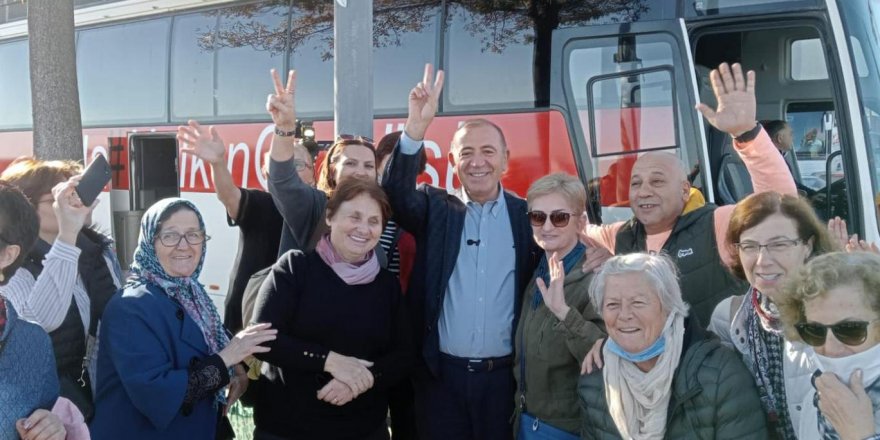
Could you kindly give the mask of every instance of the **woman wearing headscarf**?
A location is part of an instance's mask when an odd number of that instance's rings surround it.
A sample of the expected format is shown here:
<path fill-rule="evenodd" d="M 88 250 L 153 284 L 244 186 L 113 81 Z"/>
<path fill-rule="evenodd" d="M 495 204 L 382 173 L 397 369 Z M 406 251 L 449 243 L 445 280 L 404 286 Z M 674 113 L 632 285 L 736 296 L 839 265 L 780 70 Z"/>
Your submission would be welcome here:
<path fill-rule="evenodd" d="M 581 377 L 578 388 L 582 412 L 581 438 L 589 439 L 767 439 L 766 421 L 752 377 L 735 352 L 723 346 L 688 315 L 688 306 L 683 302 L 674 263 L 666 256 L 637 253 L 612 258 L 606 262 L 590 286 L 590 296 L 607 326 L 608 337 L 602 350 L 604 368 Z"/>
<path fill-rule="evenodd" d="M 244 370 L 239 364 L 252 353 L 269 351 L 259 345 L 275 338 L 275 332 L 265 324 L 246 328 L 230 340 L 215 307 L 198 279 L 204 260 L 207 239 L 202 216 L 191 202 L 176 197 L 158 201 L 144 215 L 130 276 L 122 292 L 111 299 L 106 308 L 101 328 L 102 336 L 98 369 L 95 417 L 90 427 L 97 439 L 151 439 L 164 438 L 215 439 L 220 413 L 242 394 L 247 383 Z M 229 395 L 224 391 L 229 384 Z"/>

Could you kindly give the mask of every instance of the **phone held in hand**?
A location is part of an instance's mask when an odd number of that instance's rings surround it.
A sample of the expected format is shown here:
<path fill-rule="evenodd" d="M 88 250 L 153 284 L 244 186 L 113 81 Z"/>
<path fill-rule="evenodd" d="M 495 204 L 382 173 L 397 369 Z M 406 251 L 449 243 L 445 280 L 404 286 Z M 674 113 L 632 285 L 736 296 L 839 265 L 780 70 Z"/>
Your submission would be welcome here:
<path fill-rule="evenodd" d="M 91 206 L 104 187 L 111 179 L 111 173 L 110 166 L 104 156 L 99 154 L 94 158 L 92 162 L 85 171 L 80 181 L 75 189 L 82 203 L 87 206 Z"/>

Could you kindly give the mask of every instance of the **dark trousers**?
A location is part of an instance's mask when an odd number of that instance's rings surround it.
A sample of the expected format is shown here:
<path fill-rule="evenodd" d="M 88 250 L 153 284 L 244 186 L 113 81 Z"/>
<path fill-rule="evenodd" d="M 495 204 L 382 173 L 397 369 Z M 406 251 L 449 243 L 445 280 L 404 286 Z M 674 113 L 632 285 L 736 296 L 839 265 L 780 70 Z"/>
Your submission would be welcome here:
<path fill-rule="evenodd" d="M 253 435 L 253 440 L 312 440 L 301 436 L 295 438 L 284 437 L 280 436 L 256 429 Z M 381 429 L 373 434 L 366 437 L 357 439 L 358 440 L 387 440 L 389 437 L 387 427 L 383 426 Z M 322 436 L 315 436 L 314 440 L 324 440 L 328 437 Z"/>
<path fill-rule="evenodd" d="M 389 390 L 389 405 L 391 424 L 392 440 L 419 440 L 416 428 L 416 418 L 414 404 L 414 394 L 413 385 L 409 378 L 406 378 Z"/>
<path fill-rule="evenodd" d="M 429 440 L 510 440 L 512 436 L 512 427 L 511 422 L 514 410 L 514 399 L 515 385 L 511 366 L 510 357 L 476 362 L 441 354 L 439 377 L 415 380 L 414 384 L 416 403 L 416 414 L 422 439 Z"/>

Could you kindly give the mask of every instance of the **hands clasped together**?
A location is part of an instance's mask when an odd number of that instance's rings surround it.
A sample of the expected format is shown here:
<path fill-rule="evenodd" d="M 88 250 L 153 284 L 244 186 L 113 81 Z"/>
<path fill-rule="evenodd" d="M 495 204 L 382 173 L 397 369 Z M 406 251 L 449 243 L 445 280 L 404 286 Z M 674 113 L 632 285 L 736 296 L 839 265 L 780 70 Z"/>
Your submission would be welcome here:
<path fill-rule="evenodd" d="M 372 362 L 339 354 L 331 351 L 328 355 L 325 363 L 324 370 L 332 375 L 333 379 L 318 392 L 317 397 L 321 400 L 337 406 L 345 405 L 361 394 L 373 387 L 374 383 L 374 377 L 369 367 L 374 366 Z"/>

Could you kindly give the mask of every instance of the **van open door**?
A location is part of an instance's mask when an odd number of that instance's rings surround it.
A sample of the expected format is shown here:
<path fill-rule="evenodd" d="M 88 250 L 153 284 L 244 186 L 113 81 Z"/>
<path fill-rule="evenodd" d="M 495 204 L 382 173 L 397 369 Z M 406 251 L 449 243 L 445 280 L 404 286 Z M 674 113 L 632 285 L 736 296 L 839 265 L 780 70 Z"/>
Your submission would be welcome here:
<path fill-rule="evenodd" d="M 551 85 L 551 107 L 564 113 L 579 172 L 591 194 L 600 194 L 601 218 L 590 218 L 593 223 L 609 222 L 631 217 L 629 206 L 629 181 L 632 167 L 639 152 L 665 149 L 677 155 L 690 167 L 694 167 L 693 184 L 702 191 L 708 201 L 713 199 L 712 179 L 708 177 L 705 135 L 701 129 L 702 117 L 694 108 L 697 102 L 697 83 L 684 21 L 680 19 L 561 29 L 554 31 L 553 41 Z"/>
<path fill-rule="evenodd" d="M 132 261 L 132 256 L 137 245 L 140 221 L 143 214 L 153 203 L 167 197 L 178 197 L 180 193 L 179 185 L 178 150 L 175 133 L 141 133 L 133 132 L 124 137 L 115 137 L 108 140 L 111 150 L 111 165 L 115 164 L 113 176 L 114 188 L 120 189 L 111 195 L 113 210 L 113 226 L 116 239 L 117 254 L 123 267 L 127 267 Z"/>

